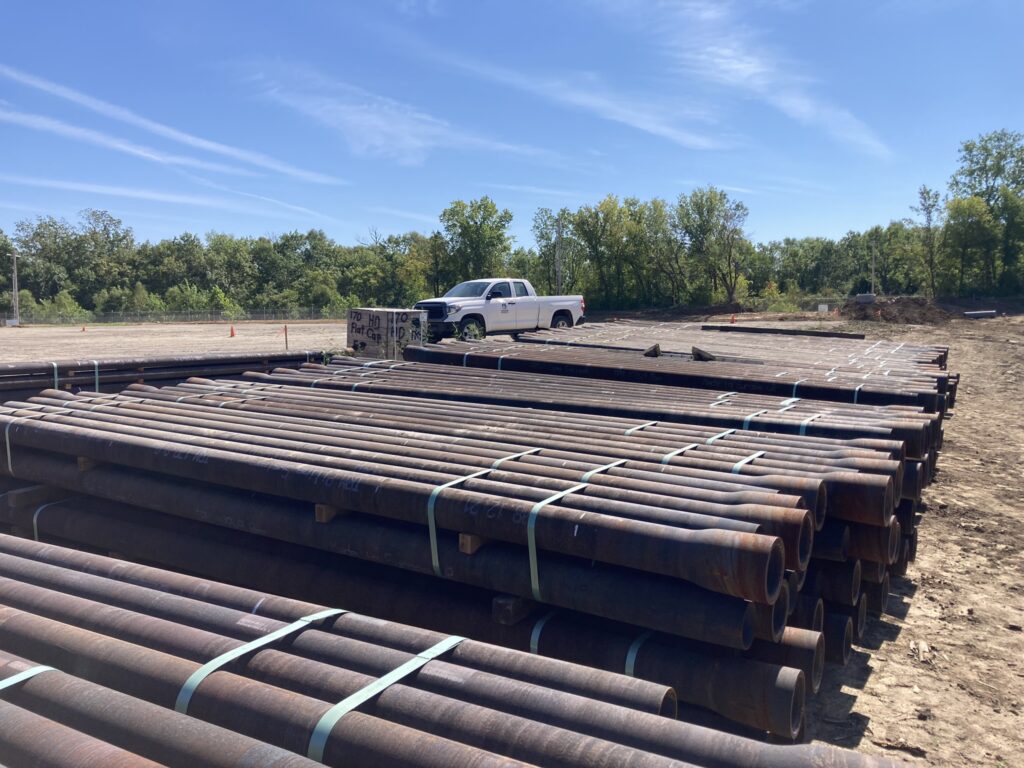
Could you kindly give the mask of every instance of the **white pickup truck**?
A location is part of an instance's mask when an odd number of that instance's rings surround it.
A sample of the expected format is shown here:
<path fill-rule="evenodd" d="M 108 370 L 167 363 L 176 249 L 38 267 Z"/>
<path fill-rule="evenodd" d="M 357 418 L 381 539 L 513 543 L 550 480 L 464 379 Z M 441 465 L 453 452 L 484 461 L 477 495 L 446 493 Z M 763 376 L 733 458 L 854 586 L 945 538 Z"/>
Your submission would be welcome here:
<path fill-rule="evenodd" d="M 456 285 L 441 297 L 417 302 L 413 308 L 427 311 L 431 338 L 436 339 L 455 333 L 464 338 L 482 338 L 488 334 L 514 333 L 542 328 L 565 328 L 580 324 L 585 321 L 585 301 L 582 295 L 541 297 L 527 280 L 514 278 L 492 278 L 467 281 Z"/>

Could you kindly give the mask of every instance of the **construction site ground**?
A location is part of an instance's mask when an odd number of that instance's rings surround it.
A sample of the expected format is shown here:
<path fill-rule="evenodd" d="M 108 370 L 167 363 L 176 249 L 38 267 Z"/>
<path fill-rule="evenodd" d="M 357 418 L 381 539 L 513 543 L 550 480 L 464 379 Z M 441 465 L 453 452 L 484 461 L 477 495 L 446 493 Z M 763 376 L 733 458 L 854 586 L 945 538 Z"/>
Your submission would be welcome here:
<path fill-rule="evenodd" d="M 1024 766 L 1024 398 L 1024 316 L 973 321 L 953 319 L 932 326 L 868 322 L 818 321 L 789 315 L 785 324 L 863 332 L 869 337 L 949 345 L 951 368 L 963 376 L 954 416 L 947 421 L 944 447 L 936 480 L 926 491 L 917 562 L 911 564 L 906 579 L 894 579 L 889 615 L 871 623 L 865 641 L 846 668 L 828 667 L 821 693 L 811 700 L 809 735 L 814 740 L 937 766 Z M 106 357 L 242 351 L 284 351 L 283 323 L 237 323 L 233 339 L 228 324 L 115 325 L 111 326 L 0 328 L 0 361 Z M 346 342 L 343 322 L 289 323 L 290 349 L 342 349 Z M 758 325 L 777 319 L 761 314 Z M 730 316 L 710 318 L 712 322 L 729 322 Z"/>
<path fill-rule="evenodd" d="M 0 327 L 0 362 L 115 358 L 133 356 L 166 356 L 221 353 L 285 352 L 284 322 L 251 322 L 116 324 L 107 324 L 64 326 L 25 326 L 17 328 Z M 291 351 L 339 351 L 345 347 L 346 322 L 337 321 L 292 321 L 288 323 L 288 346 Z"/>
<path fill-rule="evenodd" d="M 821 694 L 814 698 L 810 711 L 811 738 L 872 753 L 917 756 L 922 763 L 938 766 L 1024 766 L 1024 443 L 1024 317 L 1003 317 L 989 320 L 954 320 L 934 326 L 907 326 L 868 321 L 838 325 L 837 329 L 866 333 L 867 337 L 949 345 L 951 369 L 963 374 L 954 415 L 948 421 L 937 479 L 925 492 L 917 561 L 910 564 L 906 579 L 893 579 L 892 614 L 872 623 L 864 644 L 871 653 L 857 652 L 844 670 L 828 669 Z"/>

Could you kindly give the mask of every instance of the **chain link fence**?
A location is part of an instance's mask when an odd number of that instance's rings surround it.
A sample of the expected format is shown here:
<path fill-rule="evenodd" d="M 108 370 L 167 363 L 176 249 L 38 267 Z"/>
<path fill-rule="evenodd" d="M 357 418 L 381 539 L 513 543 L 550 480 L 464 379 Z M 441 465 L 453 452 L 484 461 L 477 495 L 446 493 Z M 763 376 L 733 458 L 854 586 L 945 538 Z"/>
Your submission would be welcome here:
<path fill-rule="evenodd" d="M 235 322 L 245 320 L 263 321 L 332 320 L 346 320 L 348 308 L 313 307 L 293 308 L 264 308 L 230 312 L 215 310 L 198 310 L 150 312 L 131 311 L 98 313 L 85 311 L 68 314 L 36 311 L 22 312 L 20 320 L 22 324 L 73 325 L 82 323 L 103 324 L 135 324 L 144 323 Z M 0 324 L 7 325 L 13 324 L 13 313 L 0 313 Z"/>

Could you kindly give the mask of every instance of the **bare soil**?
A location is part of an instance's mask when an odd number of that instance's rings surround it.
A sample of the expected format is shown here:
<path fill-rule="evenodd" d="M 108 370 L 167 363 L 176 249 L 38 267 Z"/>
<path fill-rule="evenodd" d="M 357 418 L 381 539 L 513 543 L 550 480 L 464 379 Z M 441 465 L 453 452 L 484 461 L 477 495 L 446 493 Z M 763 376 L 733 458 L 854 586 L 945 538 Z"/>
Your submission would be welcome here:
<path fill-rule="evenodd" d="M 953 315 L 924 297 L 897 297 L 890 299 L 880 299 L 874 303 L 864 304 L 849 299 L 840 309 L 839 313 L 844 318 L 855 321 L 869 321 L 893 323 L 906 323 L 939 325 L 949 320 Z"/>
<path fill-rule="evenodd" d="M 917 763 L 939 766 L 1024 766 L 1024 499 L 1024 317 L 972 321 L 957 319 L 938 326 L 895 326 L 882 323 L 852 323 L 842 328 L 878 337 L 950 345 L 950 368 L 963 374 L 954 415 L 948 420 L 937 479 L 925 492 L 917 561 L 911 564 L 905 579 L 894 579 L 889 616 L 872 623 L 863 645 L 846 668 L 828 668 L 821 692 L 813 701 L 810 712 L 811 738 L 872 753 L 915 758 Z"/>
<path fill-rule="evenodd" d="M 285 351 L 284 322 L 242 322 L 233 324 L 235 336 L 230 335 L 232 323 L 106 324 L 78 326 L 27 326 L 16 328 L 0 327 L 0 360 L 5 362 L 116 358 L 129 355 L 148 356 L 241 352 L 264 353 Z M 345 346 L 346 325 L 343 321 L 317 322 L 293 322 L 288 323 L 288 348 L 293 351 L 339 350 Z"/>

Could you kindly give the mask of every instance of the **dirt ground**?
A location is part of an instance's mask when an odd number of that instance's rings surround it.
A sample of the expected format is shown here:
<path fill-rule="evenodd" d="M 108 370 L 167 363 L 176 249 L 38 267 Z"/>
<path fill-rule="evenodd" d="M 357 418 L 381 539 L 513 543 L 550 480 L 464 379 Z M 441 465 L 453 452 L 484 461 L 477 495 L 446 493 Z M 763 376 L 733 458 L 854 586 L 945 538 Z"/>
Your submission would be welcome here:
<path fill-rule="evenodd" d="M 845 669 L 828 668 L 822 690 L 812 703 L 810 733 L 814 739 L 891 757 L 915 755 L 917 763 L 939 766 L 1024 766 L 1024 502 L 1024 317 L 974 321 L 956 320 L 935 327 L 856 323 L 843 327 L 877 337 L 950 345 L 950 368 L 963 374 L 954 416 L 948 420 L 937 480 L 925 491 L 917 561 L 911 564 L 905 579 L 894 579 L 890 607 L 894 614 L 873 623 L 862 648 Z"/>
<path fill-rule="evenodd" d="M 17 328 L 0 327 L 0 360 L 7 362 L 113 358 L 129 355 L 144 355 L 245 352 L 285 352 L 284 322 L 240 322 L 234 324 L 235 336 L 230 336 L 231 323 L 186 323 L 121 325 L 103 324 L 80 326 L 28 326 Z M 345 346 L 346 325 L 343 321 L 301 322 L 288 322 L 288 346 L 291 351 L 337 350 Z"/>
<path fill-rule="evenodd" d="M 811 324 L 886 338 L 950 345 L 950 368 L 963 374 L 955 414 L 949 419 L 937 479 L 926 491 L 917 562 L 911 564 L 906 579 L 894 579 L 889 616 L 872 622 L 864 643 L 846 668 L 828 667 L 821 693 L 811 700 L 809 732 L 811 739 L 892 757 L 905 757 L 919 765 L 1024 767 L 1024 494 L 1024 317 L 974 321 L 957 319 L 934 326 L 893 325 L 877 322 Z M 236 336 L 230 339 L 228 324 L 117 326 L 58 327 L 0 328 L 0 360 L 16 360 L 111 356 L 140 353 L 270 351 L 284 350 L 283 323 L 236 323 Z M 291 349 L 335 349 L 344 346 L 345 330 L 343 323 L 288 323 Z M 810 316 L 785 317 L 796 325 L 809 325 Z"/>

